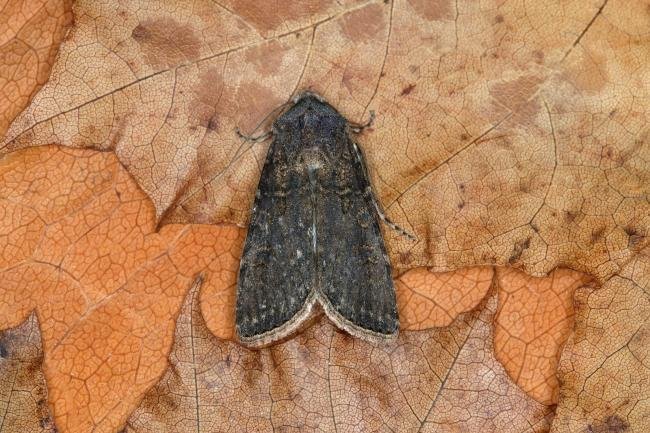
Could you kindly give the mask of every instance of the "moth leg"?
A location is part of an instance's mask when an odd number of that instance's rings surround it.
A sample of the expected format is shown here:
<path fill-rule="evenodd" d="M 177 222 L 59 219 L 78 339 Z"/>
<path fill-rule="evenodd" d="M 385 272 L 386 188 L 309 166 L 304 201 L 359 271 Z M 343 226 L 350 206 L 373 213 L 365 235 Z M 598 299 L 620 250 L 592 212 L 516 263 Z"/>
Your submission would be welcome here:
<path fill-rule="evenodd" d="M 371 109 L 369 120 L 363 124 L 361 124 L 350 122 L 348 124 L 350 128 L 350 131 L 354 133 L 360 133 L 366 128 L 370 127 L 374 121 L 375 117 L 375 112 Z"/>
<path fill-rule="evenodd" d="M 267 139 L 272 136 L 272 131 L 268 131 L 261 134 L 257 136 L 247 135 L 243 134 L 238 127 L 235 131 L 239 137 L 251 142 L 256 143 L 261 142 Z"/>
<path fill-rule="evenodd" d="M 392 229 L 412 240 L 416 242 L 417 238 L 388 218 L 384 213 L 375 197 L 370 185 L 368 173 L 361 151 L 356 143 L 352 142 L 352 145 L 355 152 L 355 157 L 362 168 L 365 177 L 368 181 L 365 189 L 363 193 L 366 199 L 370 200 L 374 207 L 380 219 Z"/>

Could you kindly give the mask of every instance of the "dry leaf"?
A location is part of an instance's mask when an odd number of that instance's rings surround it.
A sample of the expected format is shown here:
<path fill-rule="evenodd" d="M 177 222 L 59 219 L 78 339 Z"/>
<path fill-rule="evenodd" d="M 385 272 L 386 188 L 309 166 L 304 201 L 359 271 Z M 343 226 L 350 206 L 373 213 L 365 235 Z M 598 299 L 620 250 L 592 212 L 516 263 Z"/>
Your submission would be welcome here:
<path fill-rule="evenodd" d="M 222 339 L 233 338 L 236 271 L 244 231 L 231 227 L 186 225 L 170 225 L 155 233 L 155 214 L 152 205 L 111 153 L 46 146 L 14 152 L 0 160 L 0 202 L 4 211 L 0 236 L 6 245 L 0 256 L 0 278 L 4 282 L 0 298 L 0 328 L 14 325 L 35 308 L 42 319 L 46 370 L 56 422 L 63 431 L 111 431 L 120 426 L 164 368 L 172 336 L 173 320 L 192 279 L 199 271 L 205 276 L 201 303 L 210 331 Z M 543 404 L 556 403 L 557 385 L 555 381 L 556 362 L 570 328 L 571 306 L 557 303 L 556 298 L 569 299 L 585 277 L 569 270 L 559 270 L 548 278 L 535 279 L 513 270 L 499 272 L 498 285 L 500 299 L 497 335 L 531 335 L 523 352 L 502 338 L 496 339 L 495 354 L 517 385 Z M 460 314 L 478 307 L 495 280 L 492 267 L 476 267 L 441 274 L 418 268 L 404 274 L 396 281 L 402 331 L 450 325 Z M 523 309 L 510 293 L 516 293 L 529 289 L 526 299 L 538 299 L 544 309 Z M 549 330 L 560 334 L 542 345 L 534 343 Z"/>
<path fill-rule="evenodd" d="M 438 272 L 479 264 L 515 265 L 538 277 L 561 265 L 595 275 L 602 284 L 632 254 L 624 235 L 626 230 L 645 234 L 645 228 L 629 210 L 634 207 L 650 209 L 644 197 L 649 184 L 646 104 L 638 102 L 647 97 L 648 44 L 642 43 L 648 22 L 643 1 L 591 3 L 581 1 L 502 5 L 498 2 L 400 0 L 338 3 L 324 0 L 280 8 L 239 1 L 222 4 L 205 0 L 184 4 L 170 1 L 155 5 L 103 3 L 88 0 L 75 3 L 75 25 L 54 66 L 51 79 L 14 123 L 2 145 L 3 151 L 51 143 L 113 151 L 154 203 L 157 217 L 170 222 L 234 222 L 244 227 L 266 147 L 242 142 L 233 131 L 236 126 L 249 133 L 258 125 L 268 128 L 267 115 L 302 87 L 318 90 L 353 121 L 363 121 L 373 108 L 378 114 L 374 129 L 361 137 L 377 192 L 390 217 L 419 236 L 416 244 L 390 233 L 388 241 L 394 267 L 432 266 Z"/>
<path fill-rule="evenodd" d="M 4 135 L 11 122 L 28 104 L 31 98 L 47 80 L 61 41 L 72 22 L 71 0 L 7 0 L 0 8 L 0 81 L 0 136 Z"/>
<path fill-rule="evenodd" d="M 598 290 L 579 289 L 576 294 L 576 327 L 562 355 L 559 372 L 562 384 L 557 416 L 551 432 L 586 431 L 595 433 L 624 432 L 646 432 L 650 427 L 650 250 L 645 248 L 635 259 L 626 264 L 619 274 L 611 278 Z"/>
<path fill-rule="evenodd" d="M 44 364 L 53 414 L 61 432 L 113 431 L 128 415 L 165 368 L 176 315 L 189 286 L 198 272 L 206 272 L 206 296 L 209 301 L 231 306 L 243 235 L 242 230 L 232 227 L 202 226 L 169 226 L 156 233 L 153 208 L 150 201 L 136 186 L 112 154 L 85 150 L 74 150 L 48 146 L 12 153 L 0 161 L 0 329 L 17 325 L 35 308 L 41 320 L 44 352 Z M 227 338 L 232 334 L 232 311 L 219 309 L 211 324 L 215 332 Z"/>
<path fill-rule="evenodd" d="M 297 337 L 269 348 L 252 351 L 234 343 L 221 341 L 213 336 L 204 323 L 199 305 L 199 279 L 188 294 L 181 310 L 169 359 L 170 366 L 156 386 L 149 391 L 126 425 L 125 432 L 224 432 L 228 431 L 363 432 L 387 431 L 450 432 L 464 431 L 497 432 L 548 432 L 552 409 L 536 402 L 514 385 L 493 355 L 492 340 L 492 322 L 496 307 L 496 296 L 492 295 L 480 305 L 479 311 L 463 314 L 450 327 L 418 332 L 402 332 L 396 343 L 373 345 L 353 338 L 338 330 L 321 315 L 310 328 Z"/>
<path fill-rule="evenodd" d="M 418 236 L 416 245 L 387 232 L 392 262 L 397 270 L 426 265 L 434 271 L 453 271 L 470 265 L 514 265 L 530 274 L 527 291 L 540 308 L 525 310 L 524 328 L 495 348 L 500 359 L 522 387 L 543 402 L 555 399 L 551 361 L 555 360 L 573 313 L 565 309 L 574 285 L 552 287 L 534 279 L 562 266 L 591 274 L 599 288 L 578 313 L 574 339 L 567 345 L 559 414 L 556 431 L 620 429 L 643 430 L 649 409 L 647 392 L 637 386 L 648 373 L 643 361 L 631 377 L 619 379 L 610 396 L 600 388 L 618 374 L 607 344 L 620 341 L 599 335 L 648 322 L 647 267 L 642 266 L 650 223 L 647 106 L 648 90 L 647 3 L 616 0 L 524 3 L 407 0 L 359 2 L 310 1 L 298 7 L 246 1 L 163 3 L 156 6 L 104 4 L 88 0 L 75 3 L 75 24 L 55 63 L 50 80 L 11 126 L 1 152 L 45 144 L 111 149 L 154 203 L 155 211 L 134 212 L 144 197 L 110 207 L 118 198 L 64 220 L 70 209 L 99 192 L 76 193 L 77 183 L 103 184 L 102 175 L 87 180 L 81 168 L 76 182 L 57 184 L 44 219 L 29 188 L 8 197 L 27 197 L 30 206 L 7 204 L 2 222 L 3 254 L 15 263 L 43 254 L 45 263 L 80 247 L 70 264 L 88 279 L 89 290 L 83 290 L 46 265 L 34 268 L 21 284 L 47 282 L 45 294 L 64 293 L 71 298 L 50 313 L 50 326 L 44 326 L 46 369 L 49 356 L 46 333 L 64 332 L 68 317 L 79 317 L 90 305 L 108 297 L 134 271 L 125 264 L 135 256 L 146 264 L 182 229 L 173 225 L 154 235 L 154 220 L 245 223 L 266 146 L 241 143 L 231 131 L 236 125 L 250 133 L 279 104 L 300 88 L 314 87 L 354 121 L 364 120 L 372 108 L 379 114 L 374 129 L 361 137 L 378 194 L 389 215 Z M 106 350 L 85 360 L 101 391 L 92 394 L 93 402 L 59 399 L 55 403 L 56 420 L 77 416 L 68 403 L 89 407 L 65 427 L 75 431 L 111 429 L 137 396 L 107 385 L 103 378 L 131 383 L 123 371 L 95 361 L 104 357 L 131 361 L 141 344 L 135 344 L 122 355 Z M 36 301 L 10 290 L 0 304 L 7 317 L 0 327 L 16 324 Z M 95 243 L 74 247 L 68 238 L 86 227 L 100 227 L 96 239 L 108 239 L 105 249 L 89 263 L 82 262 Z M 144 378 L 155 378 L 172 325 L 156 328 L 157 342 L 142 359 L 152 363 Z M 164 317 L 171 317 L 193 275 L 181 268 L 169 281 L 177 279 Z M 476 292 L 461 285 L 449 291 L 465 294 L 446 320 L 477 303 L 484 285 L 476 284 Z M 205 237 L 199 233 L 186 240 L 181 258 L 195 257 L 194 248 L 201 248 L 208 264 L 215 244 L 195 245 Z M 128 228 L 140 233 L 138 247 L 125 252 L 119 248 L 131 233 L 119 227 L 125 218 L 141 222 Z M 551 323 L 539 318 L 548 299 L 557 306 L 558 329 L 543 328 Z M 443 317 L 443 312 L 412 308 L 414 326 Z M 209 328 L 218 334 L 228 334 L 232 316 L 219 319 L 206 315 Z M 44 231 L 59 235 L 50 251 L 35 250 Z M 161 292 L 158 274 L 153 270 L 138 290 Z M 88 335 L 101 335 L 111 317 L 124 311 L 114 307 Z M 648 347 L 630 339 L 634 359 L 647 359 Z M 422 306 L 426 286 L 404 298 L 414 307 Z M 519 310 L 499 304 L 499 320 L 509 321 Z M 214 289 L 213 307 L 226 304 L 228 294 Z M 500 284 L 499 298 L 522 289 L 516 280 L 510 288 Z M 235 257 L 234 230 L 223 248 Z M 526 351 L 508 351 L 517 339 L 524 340 Z M 47 185 L 50 173 L 24 182 Z M 616 290 L 632 279 L 637 290 Z M 127 335 L 136 320 L 116 331 Z M 60 362 L 70 371 L 73 365 L 61 355 Z M 237 267 L 232 256 L 222 268 Z M 629 335 L 622 331 L 615 333 L 622 343 Z M 213 282 L 207 278 L 204 302 Z M 120 210 L 106 221 L 106 210 Z M 67 355 L 85 351 L 75 345 Z M 59 221 L 57 228 L 49 229 L 49 220 Z M 437 280 L 424 274 L 414 279 Z M 21 167 L 11 174 L 20 179 Z"/>
<path fill-rule="evenodd" d="M 558 403 L 558 394 L 557 367 L 561 352 L 573 327 L 574 310 L 573 305 L 573 297 L 575 290 L 588 285 L 591 279 L 580 273 L 566 269 L 556 269 L 548 277 L 542 278 L 531 277 L 520 271 L 506 268 L 497 268 L 497 278 L 499 301 L 499 306 L 495 321 L 495 341 L 496 357 L 505 367 L 511 378 L 531 396 L 540 402 L 549 405 Z"/>
<path fill-rule="evenodd" d="M 48 408 L 45 378 L 41 366 L 43 359 L 39 321 L 33 312 L 24 322 L 12 329 L 8 329 L 0 332 L 0 433 L 34 432 L 51 433 L 57 433 L 55 425 Z"/>

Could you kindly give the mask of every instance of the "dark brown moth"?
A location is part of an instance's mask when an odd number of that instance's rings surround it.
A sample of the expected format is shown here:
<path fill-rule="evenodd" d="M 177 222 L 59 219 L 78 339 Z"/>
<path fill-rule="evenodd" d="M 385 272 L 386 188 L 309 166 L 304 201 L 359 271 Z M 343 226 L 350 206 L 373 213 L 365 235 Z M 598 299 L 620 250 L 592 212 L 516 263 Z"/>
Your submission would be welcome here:
<path fill-rule="evenodd" d="M 256 193 L 238 276 L 236 314 L 236 328 L 240 341 L 251 346 L 262 346 L 284 337 L 293 332 L 318 304 L 337 326 L 357 337 L 372 340 L 388 340 L 397 336 L 399 325 L 391 268 L 380 229 L 379 218 L 398 228 L 383 216 L 373 195 L 362 153 L 351 137 L 351 132 L 358 132 L 363 126 L 350 123 L 335 109 L 316 94 L 305 92 L 275 120 L 272 129 L 273 140 L 268 151 Z"/>

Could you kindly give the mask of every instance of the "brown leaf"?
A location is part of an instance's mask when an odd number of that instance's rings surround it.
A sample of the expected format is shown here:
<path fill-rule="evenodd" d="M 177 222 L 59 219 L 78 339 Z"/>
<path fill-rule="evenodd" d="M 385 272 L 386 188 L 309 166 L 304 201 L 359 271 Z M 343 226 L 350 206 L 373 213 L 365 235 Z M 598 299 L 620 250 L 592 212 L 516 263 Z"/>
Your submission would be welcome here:
<path fill-rule="evenodd" d="M 236 126 L 247 132 L 268 127 L 269 114 L 299 89 L 314 88 L 326 97 L 353 121 L 364 121 L 372 108 L 379 114 L 374 129 L 361 137 L 377 192 L 389 215 L 420 238 L 415 244 L 392 233 L 387 237 L 394 267 L 432 266 L 440 272 L 476 265 L 514 265 L 537 277 L 562 266 L 585 272 L 605 281 L 632 252 L 622 235 L 627 228 L 643 233 L 641 222 L 633 219 L 629 207 L 650 208 L 643 198 L 649 184 L 646 105 L 638 102 L 647 97 L 648 86 L 643 74 L 649 60 L 643 39 L 646 13 L 640 0 L 633 6 L 614 1 L 586 5 L 579 1 L 530 7 L 518 2 L 503 9 L 498 1 L 397 1 L 339 2 L 315 0 L 295 6 L 264 6 L 264 2 L 232 1 L 225 4 L 202 0 L 186 6 L 167 1 L 152 7 L 133 2 L 122 5 L 83 1 L 77 3 L 75 28 L 65 45 L 49 82 L 9 130 L 2 151 L 49 143 L 114 151 L 154 203 L 157 217 L 167 222 L 231 222 L 245 226 L 266 146 L 243 143 L 233 131 Z"/>
<path fill-rule="evenodd" d="M 61 42 L 72 22 L 71 0 L 9 0 L 0 7 L 0 65 L 0 137 L 4 135 L 13 119 L 27 106 L 33 96 L 46 82 Z"/>
<path fill-rule="evenodd" d="M 4 214 L 0 234 L 6 246 L 0 255 L 0 277 L 4 283 L 0 298 L 0 327 L 13 326 L 35 308 L 43 319 L 44 364 L 57 423 L 63 431 L 110 431 L 120 425 L 165 367 L 165 356 L 171 344 L 173 319 L 190 282 L 199 271 L 205 276 L 201 302 L 210 331 L 225 340 L 233 337 L 236 272 L 243 231 L 232 227 L 202 226 L 167 226 L 155 233 L 155 210 L 112 154 L 45 146 L 12 153 L 0 161 L 0 201 Z M 503 298 L 500 317 L 510 317 L 519 311 L 504 294 L 525 288 L 545 300 L 555 315 L 532 314 L 523 321 L 498 319 L 499 331 L 541 332 L 550 327 L 561 336 L 521 352 L 497 339 L 495 354 L 519 386 L 543 403 L 555 402 L 555 363 L 546 363 L 542 369 L 533 361 L 539 352 L 555 361 L 569 331 L 570 308 L 553 308 L 556 295 L 568 300 L 582 275 L 563 270 L 567 284 L 549 284 L 548 279 L 528 279 L 520 272 L 503 273 L 511 277 L 499 279 L 499 296 Z M 493 282 L 494 269 L 487 267 L 475 267 L 447 273 L 435 273 L 417 268 L 402 275 L 397 282 L 402 331 L 450 325 L 462 313 L 478 307 Z M 544 298 L 544 287 L 553 287 L 551 298 Z"/>
<path fill-rule="evenodd" d="M 492 322 L 496 307 L 496 298 L 493 294 L 480 307 L 480 311 L 464 314 L 447 328 L 416 332 L 403 332 L 395 343 L 374 345 L 350 337 L 335 328 L 321 315 L 311 327 L 295 338 L 269 348 L 252 351 L 234 343 L 219 340 L 210 333 L 201 315 L 198 280 L 189 293 L 181 310 L 169 359 L 170 366 L 161 379 L 145 396 L 142 403 L 129 420 L 125 430 L 130 432 L 243 431 L 343 431 L 347 432 L 400 431 L 421 431 L 542 432 L 548 429 L 551 409 L 532 400 L 509 380 L 506 373 L 494 357 L 492 345 Z"/>
<path fill-rule="evenodd" d="M 126 5 L 81 0 L 75 6 L 75 24 L 44 87 L 12 125 L 1 145 L 2 152 L 45 144 L 113 150 L 153 202 L 156 210 L 147 208 L 140 192 L 130 206 L 143 205 L 142 213 L 114 204 L 121 201 L 88 188 L 76 191 L 78 183 L 105 185 L 101 175 L 89 178 L 83 169 L 74 171 L 77 181 L 48 184 L 51 168 L 23 182 L 42 186 L 35 195 L 28 186 L 12 195 L 12 185 L 24 176 L 20 164 L 5 181 L 10 199 L 2 210 L 2 258 L 11 266 L 22 261 L 39 260 L 24 278 L 11 274 L 7 284 L 17 282 L 0 303 L 0 327 L 18 323 L 36 303 L 51 314 L 43 330 L 47 370 L 48 352 L 46 332 L 62 332 L 94 302 L 131 301 L 111 294 L 135 272 L 129 264 L 134 255 L 145 268 L 181 229 L 174 225 L 156 234 L 154 220 L 245 223 L 266 146 L 250 146 L 237 140 L 231 129 L 268 128 L 267 114 L 302 87 L 320 91 L 350 119 L 361 122 L 372 108 L 379 114 L 374 129 L 359 138 L 367 156 L 377 194 L 390 217 L 419 236 L 415 245 L 387 231 L 387 241 L 394 267 L 400 271 L 423 265 L 441 273 L 482 265 L 510 265 L 527 272 L 527 285 L 500 286 L 499 296 L 525 290 L 538 307 L 521 312 L 501 302 L 499 319 L 514 325 L 513 315 L 519 314 L 526 326 L 494 346 L 499 358 L 522 387 L 542 401 L 554 400 L 552 366 L 567 328 L 547 329 L 545 302 L 550 301 L 558 321 L 566 326 L 573 314 L 567 307 L 573 285 L 553 287 L 535 279 L 563 266 L 592 275 L 602 291 L 578 316 L 576 335 L 567 346 L 567 393 L 561 392 L 558 430 L 644 429 L 645 396 L 632 379 L 617 381 L 616 398 L 597 390 L 589 400 L 582 390 L 619 376 L 611 365 L 601 369 L 589 364 L 590 351 L 608 353 L 611 340 L 592 335 L 587 345 L 577 337 L 631 326 L 630 316 L 646 321 L 647 284 L 622 292 L 608 285 L 648 269 L 628 269 L 648 246 L 649 204 L 648 88 L 647 7 L 642 1 L 561 2 L 383 1 L 357 2 L 309 1 L 300 7 L 243 1 L 160 2 L 155 8 L 129 1 Z M 157 377 L 172 330 L 167 321 L 151 351 L 138 333 L 124 355 L 107 350 L 83 360 L 94 399 L 89 405 L 81 381 L 72 381 L 83 398 L 58 399 L 60 417 L 72 420 L 63 428 L 110 430 L 150 382 L 137 382 L 135 394 L 113 385 L 134 383 L 122 370 L 138 363 L 137 348 L 148 349 L 146 378 Z M 93 346 L 104 331 L 124 335 L 141 325 L 137 319 L 114 331 L 109 324 L 126 309 L 113 307 L 83 338 Z M 210 257 L 215 248 L 200 242 L 213 236 L 191 232 L 180 257 Z M 181 267 L 175 281 L 164 319 L 172 316 L 193 275 Z M 480 299 L 479 293 L 462 285 L 452 288 L 466 297 L 446 311 L 450 319 Z M 205 316 L 212 331 L 227 337 L 232 333 L 232 316 Z M 137 289 L 158 296 L 165 291 L 155 269 Z M 218 281 L 210 309 L 232 301 L 223 281 Z M 72 205 L 89 203 L 96 193 L 104 202 L 65 220 Z M 102 227 L 91 241 L 74 248 L 78 234 L 90 226 Z M 77 252 L 66 264 L 76 271 L 70 280 L 58 267 L 68 248 Z M 407 301 L 416 308 L 432 291 L 420 286 Z M 429 319 L 425 309 L 411 308 L 415 327 Z M 105 240 L 105 249 L 86 264 L 84 255 Z M 119 229 L 124 218 L 140 246 L 129 244 L 130 231 Z M 631 346 L 639 359 L 647 358 L 648 346 Z M 639 401 L 629 412 L 608 404 Z M 509 351 L 517 339 L 525 339 L 526 351 Z M 86 352 L 84 346 L 66 345 L 67 355 Z M 37 198 L 52 189 L 52 200 L 39 207 Z M 61 355 L 63 378 L 74 364 Z M 233 228 L 224 250 L 236 251 Z M 47 282 L 42 301 L 37 295 L 38 282 Z M 64 292 L 67 302 L 48 302 Z M 42 238 L 50 241 L 45 250 L 36 248 Z M 121 369 L 99 361 L 110 357 Z M 236 266 L 236 257 L 219 266 Z M 205 298 L 213 281 L 207 276 Z M 444 317 L 439 308 L 429 318 Z M 440 306 L 445 298 L 427 302 Z M 58 239 L 42 236 L 51 231 Z"/>
<path fill-rule="evenodd" d="M 0 433 L 31 432 L 56 433 L 57 431 L 49 411 L 47 401 L 47 391 L 44 374 L 41 367 L 43 360 L 39 323 L 36 314 L 32 313 L 24 322 L 12 329 L 8 329 L 0 332 Z"/>
<path fill-rule="evenodd" d="M 619 275 L 613 277 L 597 290 L 580 289 L 576 294 L 576 324 L 574 333 L 569 339 L 561 358 L 559 374 L 562 385 L 556 419 L 553 425 L 553 432 L 580 431 L 609 433 L 618 432 L 644 432 L 650 425 L 650 302 L 650 249 L 646 248 L 623 268 Z"/>

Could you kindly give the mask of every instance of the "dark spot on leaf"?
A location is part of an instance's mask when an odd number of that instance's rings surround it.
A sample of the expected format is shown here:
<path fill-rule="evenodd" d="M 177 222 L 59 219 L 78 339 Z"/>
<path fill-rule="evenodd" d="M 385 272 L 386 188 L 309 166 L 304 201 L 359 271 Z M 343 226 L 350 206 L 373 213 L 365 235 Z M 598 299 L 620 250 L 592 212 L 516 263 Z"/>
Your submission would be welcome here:
<path fill-rule="evenodd" d="M 494 22 L 497 23 L 502 23 L 504 21 L 504 17 L 503 16 L 499 14 L 500 15 L 495 16 Z"/>
<path fill-rule="evenodd" d="M 144 26 L 142 24 L 138 24 L 132 31 L 131 37 L 137 41 L 141 41 L 149 38 L 150 37 L 150 33 L 148 29 Z"/>
<path fill-rule="evenodd" d="M 191 106 L 190 115 L 194 125 L 198 125 L 210 131 L 216 131 L 219 127 L 219 118 L 217 114 L 217 106 L 223 85 L 223 81 L 220 70 L 216 68 L 209 68 L 200 75 L 199 80 L 192 92 L 194 95 Z"/>
<path fill-rule="evenodd" d="M 415 84 L 409 84 L 402 89 L 400 96 L 406 96 L 410 94 L 416 86 Z"/>
<path fill-rule="evenodd" d="M 450 0 L 407 0 L 415 11 L 417 13 L 425 19 L 429 21 L 434 21 L 453 20 L 454 16 L 454 9 Z"/>
<path fill-rule="evenodd" d="M 45 416 L 39 420 L 40 427 L 45 430 L 49 431 L 53 431 L 49 429 L 49 428 L 53 427 L 53 423 L 52 419 L 48 416 Z"/>
<path fill-rule="evenodd" d="M 529 248 L 531 239 L 530 237 L 522 241 L 516 242 L 510 257 L 509 259 L 509 263 L 512 264 L 519 260 L 525 250 Z"/>
<path fill-rule="evenodd" d="M 267 43 L 253 46 L 245 51 L 245 59 L 247 63 L 250 63 L 261 76 L 269 76 L 278 73 L 283 63 L 285 55 L 289 52 L 289 48 L 283 43 L 276 40 L 273 40 Z"/>
<path fill-rule="evenodd" d="M 600 240 L 602 237 L 605 230 L 605 227 L 601 227 L 597 229 L 592 231 L 591 238 L 591 243 L 593 244 Z"/>
<path fill-rule="evenodd" d="M 217 131 L 219 127 L 219 123 L 218 118 L 216 115 L 214 115 L 210 117 L 210 118 L 207 125 L 207 129 L 211 131 Z"/>
<path fill-rule="evenodd" d="M 137 25 L 132 31 L 131 36 L 139 45 L 145 60 L 151 66 L 157 68 L 174 66 L 198 58 L 201 44 L 191 25 L 178 23 L 175 19 L 167 17 L 146 20 Z"/>
<path fill-rule="evenodd" d="M 37 400 L 37 404 L 40 405 L 44 405 L 46 401 L 45 399 L 47 394 L 45 387 L 40 385 L 38 385 L 33 389 L 32 394 Z"/>
<path fill-rule="evenodd" d="M 335 331 L 342 340 L 343 346 L 347 346 L 353 344 L 353 339 L 348 333 L 337 328 L 336 327 Z"/>
<path fill-rule="evenodd" d="M 302 19 L 306 16 L 319 16 L 331 8 L 333 2 L 309 2 L 308 5 L 304 2 L 292 1 L 232 1 L 227 3 L 234 16 L 241 18 L 236 22 L 241 24 L 240 30 L 243 30 L 247 28 L 246 24 L 253 27 L 264 36 L 270 36 L 270 32 L 279 28 L 286 29 L 289 22 Z"/>
<path fill-rule="evenodd" d="M 567 210 L 565 211 L 564 212 L 564 217 L 567 222 L 571 222 L 575 221 L 576 217 L 577 217 L 577 213 Z M 553 216 L 555 216 L 554 214 Z"/>
<path fill-rule="evenodd" d="M 469 135 L 464 133 L 463 132 L 460 136 L 461 141 L 465 141 L 469 139 Z"/>
<path fill-rule="evenodd" d="M 359 42 L 374 41 L 385 27 L 385 12 L 380 5 L 375 4 L 371 4 L 354 11 L 343 15 L 341 20 L 338 21 L 342 31 L 346 37 L 355 42 Z"/>
<path fill-rule="evenodd" d="M 625 227 L 624 231 L 625 231 L 628 236 L 628 247 L 633 248 L 637 246 L 644 238 L 643 234 L 642 234 L 635 229 L 631 227 Z"/>
<path fill-rule="evenodd" d="M 26 367 L 26 374 L 29 376 L 37 375 L 41 371 L 41 367 L 43 362 L 43 358 L 42 353 L 41 355 L 36 357 L 37 358 L 32 359 Z"/>
<path fill-rule="evenodd" d="M 274 370 L 278 368 L 277 367 L 281 364 L 277 361 L 276 356 L 276 352 L 273 350 L 271 350 L 270 353 L 270 359 Z"/>
<path fill-rule="evenodd" d="M 465 206 L 465 202 L 463 201 L 461 201 L 457 206 L 459 210 L 463 209 Z"/>
<path fill-rule="evenodd" d="M 232 362 L 230 353 L 229 352 L 225 359 L 225 361 L 226 367 L 230 367 Z"/>
<path fill-rule="evenodd" d="M 587 426 L 587 431 L 590 433 L 621 433 L 626 431 L 629 429 L 629 425 L 627 422 L 617 415 L 612 415 L 606 417 L 603 421 L 594 423 Z"/>
<path fill-rule="evenodd" d="M 412 252 L 408 251 L 404 252 L 400 252 L 399 255 L 399 262 L 404 264 L 408 264 L 412 262 L 413 258 L 413 256 Z"/>
<path fill-rule="evenodd" d="M 362 398 L 369 399 L 376 399 L 380 407 L 388 408 L 389 403 L 390 394 L 383 386 L 387 383 L 382 380 L 374 380 L 370 378 L 376 378 L 378 379 L 382 376 L 377 372 L 375 372 L 376 366 L 373 365 L 375 368 L 366 368 L 363 373 L 353 377 L 353 379 L 357 384 L 354 388 L 367 391 L 363 393 Z"/>
<path fill-rule="evenodd" d="M 164 386 L 157 384 L 151 391 L 146 394 L 142 401 L 142 406 L 147 408 L 149 412 L 163 414 L 177 409 L 178 403 L 170 395 Z M 172 382 L 169 386 L 175 386 Z"/>
<path fill-rule="evenodd" d="M 0 340 L 0 358 L 7 358 L 9 354 L 8 350 L 4 341 L 2 340 Z"/>

